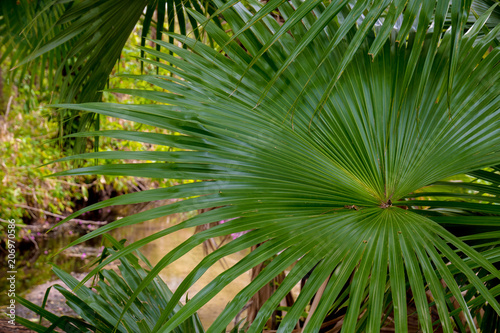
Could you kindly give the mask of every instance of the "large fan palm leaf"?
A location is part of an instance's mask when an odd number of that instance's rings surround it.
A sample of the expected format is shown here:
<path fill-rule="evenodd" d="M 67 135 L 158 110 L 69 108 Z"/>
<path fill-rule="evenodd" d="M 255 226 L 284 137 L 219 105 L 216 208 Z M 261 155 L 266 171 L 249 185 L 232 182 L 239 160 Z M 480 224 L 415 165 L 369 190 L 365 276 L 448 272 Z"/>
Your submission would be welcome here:
<path fill-rule="evenodd" d="M 273 258 L 263 271 L 230 302 L 208 332 L 217 332 L 226 327 L 255 293 L 289 266 L 296 263 L 274 295 L 265 303 L 248 331 L 259 332 L 283 297 L 312 269 L 297 301 L 281 322 L 278 332 L 290 332 L 315 294 L 322 296 L 309 314 L 305 332 L 317 332 L 327 314 L 347 306 L 342 332 L 379 331 L 385 317 L 392 316 L 396 332 L 407 332 L 408 303 L 414 302 L 422 331 L 432 333 L 436 318 L 445 332 L 452 332 L 458 321 L 456 314 L 462 312 L 467 327 L 475 328 L 475 310 L 483 301 L 499 314 L 498 289 L 485 282 L 500 277 L 495 256 L 498 239 L 500 209 L 495 199 L 481 203 L 481 192 L 472 192 L 467 203 L 450 190 L 454 185 L 436 182 L 454 175 L 468 173 L 500 163 L 500 95 L 500 47 L 492 47 L 500 26 L 477 38 L 492 9 L 479 19 L 463 37 L 457 38 L 453 29 L 443 32 L 389 30 L 388 40 L 381 43 L 376 55 L 369 52 L 380 40 L 363 36 L 373 31 L 369 14 L 360 22 L 345 27 L 360 1 L 350 11 L 343 9 L 343 19 L 328 20 L 314 34 L 310 33 L 329 9 L 308 16 L 278 38 L 274 37 L 281 25 L 269 15 L 245 28 L 252 19 L 251 11 L 239 3 L 224 13 L 233 30 L 244 30 L 233 40 L 220 27 L 191 12 L 219 46 L 224 48 L 224 54 L 185 36 L 170 34 L 189 49 L 158 41 L 176 56 L 146 49 L 155 60 L 148 61 L 174 73 L 176 77 L 138 76 L 166 91 L 114 90 L 147 98 L 155 103 L 148 105 L 87 104 L 62 106 L 125 119 L 180 132 L 181 136 L 121 131 L 83 133 L 179 147 L 189 151 L 175 152 L 103 152 L 80 155 L 71 158 L 134 159 L 158 163 L 103 165 L 62 172 L 63 175 L 96 174 L 210 180 L 128 195 L 91 206 L 73 215 L 111 205 L 171 198 L 190 198 L 124 218 L 80 238 L 69 247 L 115 228 L 182 211 L 222 206 L 131 244 L 102 263 L 101 267 L 151 241 L 184 228 L 232 218 L 237 218 L 197 234 L 164 256 L 134 293 L 129 304 L 160 271 L 206 239 L 244 231 L 250 231 L 206 257 L 179 286 L 155 330 L 166 333 L 181 324 L 233 280 L 268 259 Z M 210 266 L 225 255 L 260 244 L 256 249 L 201 290 L 168 320 L 171 308 Z M 452 201 L 408 201 L 416 191 L 431 184 L 442 184 Z M 492 215 L 468 219 L 465 213 L 455 219 L 442 211 L 421 209 L 425 206 Z M 452 231 L 453 220 L 469 229 L 465 236 Z M 290 62 L 290 53 L 302 44 L 303 38 L 311 40 Z M 295 16 L 290 3 L 281 6 L 284 18 Z M 490 227 L 483 233 L 474 230 L 474 225 Z M 431 314 L 430 305 L 435 307 L 438 316 Z M 459 310 L 449 305 L 454 298 Z M 430 23 L 430 17 L 418 19 Z"/>

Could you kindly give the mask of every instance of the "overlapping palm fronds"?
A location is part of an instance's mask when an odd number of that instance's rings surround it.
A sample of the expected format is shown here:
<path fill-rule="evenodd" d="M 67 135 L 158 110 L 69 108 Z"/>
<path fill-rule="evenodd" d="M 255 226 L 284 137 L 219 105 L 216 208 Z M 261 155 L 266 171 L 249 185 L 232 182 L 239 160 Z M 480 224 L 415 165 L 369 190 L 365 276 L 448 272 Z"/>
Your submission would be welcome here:
<path fill-rule="evenodd" d="M 180 325 L 235 278 L 273 257 L 259 275 L 230 302 L 208 331 L 218 332 L 226 327 L 255 293 L 295 262 L 293 268 L 256 316 L 248 332 L 260 332 L 283 298 L 306 274 L 311 273 L 299 296 L 280 324 L 278 332 L 291 332 L 314 296 L 304 332 L 317 332 L 327 315 L 339 314 L 343 332 L 377 332 L 385 325 L 392 325 L 397 332 L 407 332 L 411 308 L 416 310 L 421 332 L 432 332 L 437 325 L 445 332 L 473 330 L 488 324 L 480 309 L 489 309 L 488 316 L 500 313 L 500 287 L 488 282 L 499 278 L 497 249 L 500 237 L 500 209 L 495 186 L 482 190 L 481 184 L 460 184 L 464 188 L 477 186 L 476 192 L 460 196 L 448 182 L 443 188 L 445 200 L 417 200 L 427 186 L 459 174 L 498 176 L 498 172 L 486 168 L 500 164 L 500 70 L 500 47 L 495 45 L 500 26 L 485 32 L 484 27 L 495 7 L 488 9 L 464 34 L 470 3 L 465 2 L 359 1 L 352 7 L 346 2 L 270 2 L 265 6 L 249 1 L 254 11 L 239 3 L 224 11 L 224 18 L 234 33 L 233 37 L 198 13 L 190 11 L 223 52 L 180 34 L 168 33 L 188 49 L 162 41 L 156 42 L 174 55 L 143 47 L 152 58 L 149 62 L 176 74 L 136 77 L 163 88 L 165 92 L 141 90 L 113 90 L 150 99 L 150 105 L 129 105 L 94 103 L 59 105 L 64 108 L 93 112 L 168 129 L 181 135 L 106 130 L 77 134 L 138 141 L 187 149 L 181 152 L 108 152 L 90 153 L 67 158 L 131 159 L 157 162 L 107 165 L 65 171 L 61 175 L 101 174 L 205 180 L 171 187 L 130 194 L 87 207 L 67 218 L 105 206 L 174 198 L 190 198 L 124 218 L 80 238 L 68 247 L 123 226 L 174 213 L 221 206 L 133 243 L 106 259 L 88 278 L 112 261 L 160 237 L 166 237 L 177 230 L 223 220 L 232 220 L 195 235 L 162 258 L 136 289 L 127 304 L 131 304 L 163 268 L 209 238 L 249 231 L 205 257 L 172 295 L 174 305 L 195 281 L 221 258 L 257 244 L 261 245 L 206 286 L 170 319 L 171 306 L 167 306 L 153 331 L 167 332 Z M 282 26 L 269 9 L 278 4 Z M 452 16 L 452 28 L 444 29 L 448 10 Z M 394 25 L 403 10 L 402 25 Z M 228 4 L 217 0 L 219 9 Z M 460 232 L 449 227 L 460 224 Z M 381 13 L 389 13 L 382 22 Z"/>
<path fill-rule="evenodd" d="M 2 2 L 0 16 L 0 31 L 3 44 L 6 48 L 1 61 L 10 60 L 12 67 L 28 70 L 34 75 L 40 74 L 40 82 L 46 73 L 50 75 L 49 87 L 55 89 L 57 83 L 62 101 L 98 101 L 102 90 L 126 42 L 141 17 L 143 26 L 141 44 L 145 45 L 146 37 L 154 32 L 154 37 L 161 39 L 163 31 L 173 32 L 176 24 L 181 33 L 186 33 L 189 24 L 193 22 L 187 14 L 185 8 L 194 8 L 204 15 L 210 15 L 209 5 L 193 1 L 148 0 L 138 1 L 93 0 L 77 1 L 24 1 L 8 0 Z M 193 35 L 200 36 L 197 29 Z"/>
<path fill-rule="evenodd" d="M 183 35 L 190 33 L 197 39 L 203 39 L 203 29 L 194 29 L 196 22 L 193 15 L 188 15 L 188 9 L 213 19 L 220 28 L 225 21 L 224 12 L 239 1 L 231 0 L 217 8 L 213 1 L 181 0 L 149 0 L 131 1 L 101 0 L 69 1 L 51 0 L 25 1 L 7 0 L 2 2 L 0 14 L 0 33 L 2 44 L 6 45 L 0 63 L 8 58 L 15 68 L 21 69 L 21 79 L 28 70 L 32 79 L 42 83 L 44 76 L 48 78 L 49 88 L 58 92 L 62 102 L 89 102 L 100 101 L 101 93 L 126 42 L 140 18 L 142 18 L 141 46 L 144 46 L 148 34 L 160 40 L 164 31 L 173 32 L 177 29 Z M 472 2 L 472 9 L 467 16 L 471 1 L 458 1 L 451 7 L 448 1 L 438 1 L 435 14 L 432 8 L 435 4 L 432 0 L 421 6 L 420 1 L 350 1 L 331 2 L 324 10 L 323 18 L 308 31 L 307 35 L 291 54 L 283 66 L 293 60 L 326 25 L 332 19 L 342 19 L 342 8 L 352 8 L 346 28 L 365 17 L 367 24 L 360 34 L 360 41 L 373 24 L 380 25 L 378 40 L 371 52 L 376 53 L 395 23 L 401 25 L 404 32 L 398 36 L 403 39 L 408 32 L 420 26 L 420 33 L 427 29 L 425 20 L 433 19 L 439 25 L 443 19 L 445 28 L 452 26 L 455 45 L 465 26 L 469 26 L 496 1 L 492 0 L 477 0 Z M 279 37 L 314 13 L 323 10 L 323 1 L 308 0 L 303 2 L 297 1 L 291 5 L 298 9 L 286 23 L 260 51 L 254 59 L 258 59 Z M 64 134 L 98 126 L 98 118 L 86 114 L 75 124 L 70 117 L 61 117 L 65 125 Z M 241 32 L 246 30 L 267 15 L 274 12 L 285 1 L 275 0 L 269 2 L 242 27 Z M 480 33 L 481 36 L 498 23 L 500 9 L 495 9 Z M 254 13 L 261 6 L 255 3 L 246 5 Z M 234 33 L 233 39 L 238 40 L 239 33 Z M 286 14 L 279 11 L 281 21 Z M 268 82 L 268 88 L 274 81 Z M 173 39 L 168 37 L 171 44 Z"/>
<path fill-rule="evenodd" d="M 102 93 L 127 41 L 142 17 L 141 45 L 145 45 L 147 36 L 161 39 L 163 31 L 173 32 L 176 25 L 181 33 L 185 33 L 194 20 L 186 14 L 186 8 L 191 8 L 206 16 L 210 16 L 210 7 L 208 3 L 193 1 L 169 0 L 99 0 L 67 1 L 51 0 L 27 1 L 5 0 L 0 6 L 0 39 L 5 49 L 0 61 L 8 60 L 15 71 L 11 74 L 13 78 L 24 78 L 26 72 L 30 73 L 31 84 L 36 81 L 43 87 L 57 92 L 55 99 L 65 103 L 78 102 L 94 102 L 101 101 Z M 99 118 L 92 114 L 83 114 L 79 117 L 61 113 L 61 135 L 99 127 Z M 84 142 L 77 140 L 76 152 L 85 150 Z M 193 34 L 199 39 L 201 35 L 197 29 Z M 44 77 L 49 78 L 44 85 Z"/>

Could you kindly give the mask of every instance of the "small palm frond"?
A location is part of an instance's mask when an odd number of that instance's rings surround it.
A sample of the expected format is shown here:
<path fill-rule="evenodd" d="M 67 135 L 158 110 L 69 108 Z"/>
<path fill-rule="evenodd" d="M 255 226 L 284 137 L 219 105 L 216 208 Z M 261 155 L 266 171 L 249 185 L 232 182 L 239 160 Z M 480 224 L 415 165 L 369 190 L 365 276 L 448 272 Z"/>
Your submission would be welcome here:
<path fill-rule="evenodd" d="M 60 317 L 51 313 L 43 308 L 22 298 L 18 298 L 19 303 L 43 317 L 52 325 L 48 328 L 19 317 L 15 320 L 37 332 L 51 332 L 58 327 L 66 332 L 112 332 L 116 325 L 116 332 L 153 332 L 152 329 L 169 302 L 173 294 L 165 283 L 158 276 L 141 293 L 122 317 L 123 322 L 119 324 L 119 319 L 126 303 L 136 287 L 148 273 L 152 266 L 140 252 L 120 257 L 119 273 L 111 269 L 100 270 L 99 281 L 93 283 L 92 287 L 84 287 L 72 292 L 60 285 L 54 285 L 54 288 L 62 294 L 66 300 L 66 304 L 78 314 L 82 319 L 77 319 L 65 316 Z M 198 316 L 194 314 L 190 319 L 171 332 L 178 333 L 188 332 L 199 333 L 205 332 Z M 53 270 L 58 277 L 70 290 L 76 287 L 80 281 L 55 266 Z M 104 258 L 122 248 L 122 244 L 111 237 L 105 236 L 114 246 L 105 249 L 100 259 Z M 176 312 L 181 308 L 183 304 L 177 303 L 174 307 L 172 314 Z"/>

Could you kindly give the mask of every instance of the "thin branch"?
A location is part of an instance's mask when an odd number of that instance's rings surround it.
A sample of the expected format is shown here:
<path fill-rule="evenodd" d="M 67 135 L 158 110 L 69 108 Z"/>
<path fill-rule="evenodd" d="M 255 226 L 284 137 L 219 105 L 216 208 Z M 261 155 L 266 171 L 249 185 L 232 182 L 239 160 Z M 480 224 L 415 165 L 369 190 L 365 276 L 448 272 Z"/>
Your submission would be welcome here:
<path fill-rule="evenodd" d="M 13 96 L 10 96 L 7 106 L 5 115 L 4 116 L 7 121 L 7 119 L 8 115 L 10 111 L 11 106 L 13 98 Z"/>
<path fill-rule="evenodd" d="M 43 214 L 64 219 L 67 217 L 62 215 L 52 213 L 41 209 L 20 204 L 13 205 L 19 208 L 23 208 L 43 213 Z M 105 221 L 94 221 L 78 219 L 72 219 L 69 221 L 79 222 L 87 224 L 102 225 L 107 224 L 107 222 Z"/>

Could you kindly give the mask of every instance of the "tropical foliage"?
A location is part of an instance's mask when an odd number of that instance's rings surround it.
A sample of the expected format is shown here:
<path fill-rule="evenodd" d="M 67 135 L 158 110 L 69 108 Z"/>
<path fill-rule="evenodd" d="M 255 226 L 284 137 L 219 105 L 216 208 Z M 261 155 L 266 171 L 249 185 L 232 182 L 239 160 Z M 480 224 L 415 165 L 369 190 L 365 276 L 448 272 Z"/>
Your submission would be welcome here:
<path fill-rule="evenodd" d="M 213 19 L 220 28 L 225 21 L 221 13 L 239 1 L 235 0 L 229 1 L 219 9 L 210 1 L 151 0 L 129 1 L 108 0 L 60 1 L 39 0 L 35 1 L 20 0 L 4 0 L 0 6 L 0 43 L 3 47 L 0 63 L 9 62 L 13 70 L 12 77 L 23 77 L 26 72 L 31 73 L 32 83 L 36 81 L 45 87 L 57 88 L 63 101 L 77 100 L 83 102 L 98 100 L 116 61 L 119 57 L 127 39 L 132 33 L 138 21 L 142 24 L 140 45 L 145 47 L 147 36 L 161 39 L 163 31 L 173 32 L 177 30 L 183 35 L 187 33 L 197 39 L 207 38 L 213 43 L 212 39 L 204 34 L 203 26 L 195 30 L 196 21 L 186 10 L 191 9 Z M 490 8 L 496 2 L 492 0 L 473 1 L 465 26 L 473 24 L 476 18 Z M 500 20 L 500 11 L 495 9 L 486 23 L 487 28 L 494 28 Z M 304 9 L 303 14 L 313 10 L 319 2 L 313 1 Z M 282 1 L 273 1 L 267 7 L 269 12 L 278 7 Z M 452 24 L 451 15 L 445 17 L 445 28 Z M 406 11 L 396 2 L 394 6 L 400 13 Z M 414 1 L 410 6 L 418 11 L 418 4 Z M 47 84 L 42 83 L 44 78 L 48 78 Z M 174 40 L 170 36 L 169 43 Z M 293 25 L 298 21 L 288 23 Z"/>
<path fill-rule="evenodd" d="M 0 79 L 6 75 L 11 83 L 29 73 L 31 88 L 37 81 L 41 90 L 46 87 L 57 93 L 54 98 L 65 103 L 102 101 L 102 93 L 127 40 L 139 22 L 142 28 L 140 34 L 140 45 L 145 46 L 148 35 L 161 40 L 163 31 L 174 32 L 191 35 L 198 40 L 208 39 L 210 45 L 214 45 L 214 39 L 205 33 L 204 24 L 196 28 L 196 21 L 187 11 L 192 10 L 211 19 L 221 28 L 227 25 L 222 14 L 226 9 L 236 4 L 239 0 L 230 0 L 218 9 L 213 1 L 149 0 L 105 0 L 64 1 L 44 0 L 31 1 L 23 0 L 4 0 L 0 6 L 0 42 L 3 46 L 1 50 L 0 63 L 9 62 L 13 70 L 10 75 L 0 74 Z M 67 134 L 92 128 L 99 129 L 102 119 L 93 113 L 73 114 L 60 110 L 60 135 Z M 457 5 L 453 15 L 446 15 L 443 27 L 456 26 L 460 31 L 462 23 L 469 27 L 478 16 L 487 10 L 496 0 L 480 0 L 472 2 L 472 8 L 465 22 L 456 21 L 458 16 L 464 16 L 464 8 L 460 12 Z M 405 10 L 402 1 L 395 1 L 390 11 L 383 10 L 389 2 L 381 7 L 374 3 L 371 13 L 375 15 L 388 16 L 391 22 L 401 21 L 397 14 L 409 13 L 404 22 L 411 24 L 419 10 L 417 1 L 413 1 Z M 298 17 L 286 23 L 292 26 L 308 13 L 314 10 L 319 1 L 309 1 L 308 5 L 303 7 Z M 73 147 L 76 152 L 86 151 L 86 140 L 76 138 L 66 140 L 66 144 Z M 500 10 L 496 9 L 484 26 L 488 28 L 494 27 L 500 19 Z M 262 14 L 273 12 L 283 1 L 279 0 L 269 2 Z M 359 16 L 370 7 L 366 0 L 355 15 Z M 323 19 L 333 18 L 337 13 L 329 12 Z M 0 98 L 0 107 L 7 103 Z M 168 37 L 169 42 L 173 43 L 173 37 Z M 343 7 L 348 1 L 341 1 Z M 160 50 L 161 46 L 157 44 L 156 49 Z M 94 144 L 98 145 L 97 137 Z"/>
<path fill-rule="evenodd" d="M 45 106 L 50 103 L 50 91 L 29 88 L 29 80 L 23 80 L 23 84 L 12 88 L 12 92 L 6 112 L 0 116 L 0 158 L 1 162 L 0 173 L 0 216 L 15 219 L 20 223 L 30 224 L 41 221 L 50 223 L 55 218 L 44 213 L 63 215 L 74 212 L 76 207 L 80 208 L 84 203 L 95 201 L 97 195 L 108 198 L 113 192 L 122 194 L 141 188 L 149 188 L 168 185 L 174 182 L 170 180 L 135 179 L 130 177 L 98 177 L 92 176 L 55 178 L 46 176 L 71 167 L 64 164 L 48 164 L 53 160 L 64 156 L 63 147 L 57 135 L 59 123 L 56 110 Z M 161 146 L 146 146 L 136 142 L 100 140 L 98 150 L 125 150 L 172 149 Z M 137 124 L 126 121 L 102 117 L 101 124 L 109 129 L 134 129 Z M 120 66 L 121 71 L 140 74 L 140 69 L 136 67 L 135 59 L 125 51 Z M 133 87 L 134 81 L 110 80 L 110 86 Z M 107 94 L 103 99 L 107 102 L 116 102 L 124 97 L 119 95 Z M 142 130 L 166 132 L 151 126 L 141 126 Z M 94 166 L 94 160 L 82 161 L 79 166 Z M 133 103 L 145 103 L 141 98 L 127 100 Z M 154 68 L 145 68 L 145 72 L 155 73 Z M 146 82 L 141 88 L 152 88 Z M 0 228 L 0 234 L 7 231 Z"/>
<path fill-rule="evenodd" d="M 63 159 L 136 159 L 157 163 L 102 165 L 66 171 L 58 175 L 98 174 L 198 180 L 192 183 L 126 195 L 85 208 L 69 217 L 111 205 L 175 198 L 187 199 L 118 220 L 67 245 L 72 246 L 119 227 L 178 212 L 219 207 L 129 245 L 109 256 L 87 276 L 88 280 L 109 263 L 160 237 L 166 237 L 177 230 L 222 220 L 228 221 L 198 234 L 169 253 L 140 282 L 123 309 L 122 318 L 161 270 L 206 239 L 246 231 L 250 231 L 207 256 L 182 282 L 152 329 L 156 332 L 169 332 L 184 322 L 231 281 L 266 260 L 273 258 L 256 278 L 231 301 L 208 331 L 217 333 L 225 328 L 254 294 L 292 265 L 285 279 L 260 310 L 248 331 L 259 332 L 280 302 L 305 275 L 309 276 L 298 298 L 282 320 L 277 332 L 291 332 L 306 308 L 310 308 L 303 332 L 318 332 L 327 316 L 338 316 L 333 325 L 342 325 L 342 332 L 377 332 L 385 325 L 392 325 L 396 332 L 409 332 L 408 318 L 416 312 L 420 331 L 431 332 L 438 326 L 445 332 L 482 329 L 485 333 L 500 322 L 498 254 L 500 230 L 498 196 L 500 153 L 500 83 L 498 34 L 500 26 L 487 27 L 494 5 L 467 27 L 470 2 L 463 1 L 378 1 L 346 2 L 304 1 L 235 4 L 216 1 L 233 33 L 230 37 L 221 27 L 195 11 L 189 12 L 214 40 L 214 48 L 182 34 L 167 33 L 184 46 L 156 40 L 169 54 L 141 46 L 151 57 L 146 61 L 175 75 L 142 75 L 135 78 L 161 87 L 165 92 L 133 89 L 111 90 L 152 100 L 147 106 L 104 103 L 62 104 L 62 108 L 87 111 L 163 128 L 181 135 L 115 130 L 105 130 L 77 134 L 131 140 L 186 149 L 178 152 L 93 152 Z M 210 267 L 227 254 L 260 245 L 237 264 L 226 270 L 170 317 L 183 294 Z M 485 182 L 443 182 L 446 178 L 466 173 Z"/>
<path fill-rule="evenodd" d="M 78 319 L 67 316 L 57 316 L 44 309 L 44 304 L 38 306 L 22 298 L 18 298 L 18 302 L 39 315 L 41 321 L 43 317 L 51 323 L 49 328 L 22 318 L 18 321 L 36 332 L 51 332 L 56 328 L 61 329 L 65 332 L 111 332 L 117 326 L 116 332 L 150 332 L 156 321 L 161 315 L 160 309 L 165 308 L 172 295 L 172 293 L 166 284 L 158 277 L 154 279 L 135 301 L 133 306 L 123 315 L 123 325 L 118 319 L 129 296 L 146 275 L 148 271 L 143 268 L 140 263 L 150 269 L 152 268 L 150 262 L 138 251 L 137 254 L 130 254 L 120 259 L 119 269 L 121 276 L 115 271 L 111 269 L 102 270 L 99 275 L 99 280 L 90 288 L 80 288 L 74 294 L 60 284 L 52 286 L 58 291 L 62 293 L 67 303 L 82 319 Z M 197 315 L 193 315 L 190 319 L 172 331 L 177 333 L 190 332 L 196 333 L 205 331 Z M 71 289 L 77 285 L 79 281 L 59 268 L 53 267 L 55 274 Z M 105 249 L 96 262 L 123 247 L 123 244 L 108 236 L 113 246 Z M 173 313 L 179 310 L 183 305 L 179 304 L 174 308 Z M 44 300 L 45 304 L 51 288 L 46 293 Z"/>
<path fill-rule="evenodd" d="M 189 20 L 184 8 L 190 6 L 207 16 L 210 11 L 208 7 L 195 1 L 184 3 L 180 1 L 168 0 L 119 1 L 115 0 L 101 1 L 92 0 L 76 1 L 55 1 L 51 0 L 27 1 L 5 0 L 0 7 L 0 40 L 5 49 L 0 62 L 9 61 L 16 70 L 31 71 L 33 80 L 42 85 L 57 88 L 62 100 L 68 102 L 76 100 L 83 102 L 99 100 L 108 78 L 126 43 L 140 19 L 143 26 L 140 42 L 144 47 L 148 34 L 160 39 L 163 31 L 174 31 L 175 23 L 179 24 L 181 33 L 185 33 Z M 42 82 L 45 75 L 50 76 L 46 85 Z M 197 30 L 194 35 L 200 36 Z"/>
<path fill-rule="evenodd" d="M 163 30 L 173 32 L 175 27 L 179 27 L 181 33 L 185 33 L 190 23 L 195 22 L 186 12 L 185 8 L 191 8 L 208 17 L 213 10 L 209 2 L 170 0 L 108 0 L 60 1 L 48 0 L 30 1 L 4 0 L 0 6 L 0 42 L 2 46 L 0 63 L 9 61 L 13 70 L 9 76 L 11 83 L 17 78 L 23 78 L 27 72 L 31 73 L 30 87 L 37 83 L 42 88 L 46 87 L 58 93 L 54 100 L 65 102 L 94 102 L 102 100 L 102 93 L 127 41 L 140 20 L 142 27 L 140 44 L 144 46 L 148 35 L 161 39 Z M 90 128 L 98 129 L 102 121 L 94 114 L 82 114 L 78 116 L 60 111 L 61 135 L 75 132 Z M 86 151 L 86 140 L 76 139 L 75 151 Z M 193 34 L 199 39 L 204 36 L 197 30 Z"/>

